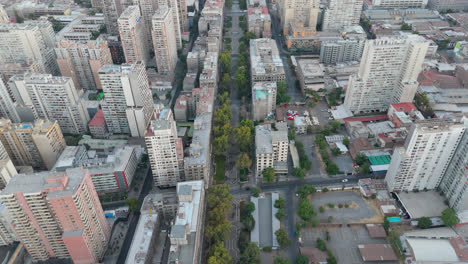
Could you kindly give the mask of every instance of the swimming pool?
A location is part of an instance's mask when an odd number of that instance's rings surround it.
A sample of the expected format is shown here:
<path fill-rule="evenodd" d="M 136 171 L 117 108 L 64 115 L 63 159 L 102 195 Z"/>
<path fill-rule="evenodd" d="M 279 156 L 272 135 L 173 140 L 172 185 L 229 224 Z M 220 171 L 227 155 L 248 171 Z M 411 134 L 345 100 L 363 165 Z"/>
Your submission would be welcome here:
<path fill-rule="evenodd" d="M 401 222 L 401 221 L 400 217 L 390 217 L 388 218 L 387 218 L 390 223 L 394 223 Z"/>

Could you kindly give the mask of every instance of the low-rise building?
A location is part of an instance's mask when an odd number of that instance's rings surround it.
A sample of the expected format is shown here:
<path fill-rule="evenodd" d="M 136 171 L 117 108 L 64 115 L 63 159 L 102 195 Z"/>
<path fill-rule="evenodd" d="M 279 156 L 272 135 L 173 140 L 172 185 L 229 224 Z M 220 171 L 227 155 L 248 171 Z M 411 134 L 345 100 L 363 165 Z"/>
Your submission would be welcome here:
<path fill-rule="evenodd" d="M 88 125 L 91 135 L 95 138 L 106 138 L 108 135 L 107 125 L 106 124 L 103 111 L 100 109 L 94 116 Z"/>
<path fill-rule="evenodd" d="M 168 263 L 172 264 L 181 263 L 201 263 L 202 251 L 201 249 L 204 226 L 203 220 L 205 199 L 204 182 L 200 180 L 198 181 L 190 181 L 178 183 L 177 188 L 178 204 L 177 215 L 173 223 L 169 236 L 171 244 Z"/>
<path fill-rule="evenodd" d="M 298 66 L 296 70 L 302 92 L 306 94 L 311 91 L 317 91 L 324 88 L 325 82 L 325 68 L 323 64 L 321 64 L 319 60 L 311 59 L 298 60 Z"/>
<path fill-rule="evenodd" d="M 276 168 L 274 172 L 280 173 L 284 173 L 284 165 L 286 165 L 286 173 L 287 171 L 288 143 L 288 130 L 283 128 L 278 122 L 275 126 L 277 130 L 275 130 L 268 124 L 256 126 L 255 130 L 256 168 L 257 176 L 260 177 L 263 170 L 269 167 Z"/>
<path fill-rule="evenodd" d="M 262 38 L 260 39 L 254 39 L 250 40 L 250 59 L 251 65 L 250 69 L 251 81 L 252 83 L 265 81 L 276 82 L 280 81 L 285 80 L 285 73 L 284 68 L 281 57 L 280 57 L 278 48 L 275 40 L 267 38 Z"/>
<path fill-rule="evenodd" d="M 266 7 L 249 7 L 248 10 L 247 22 L 248 24 L 248 31 L 254 33 L 257 38 L 267 38 L 271 37 L 271 18 Z"/>
<path fill-rule="evenodd" d="M 57 171 L 64 171 L 69 168 L 73 168 L 80 167 L 88 169 L 92 180 L 96 190 L 99 194 L 104 194 L 114 192 L 118 192 L 129 191 L 141 156 L 142 151 L 141 147 L 128 145 L 115 148 L 111 153 L 98 153 L 95 151 L 87 151 L 85 147 L 81 145 L 79 146 L 69 146 L 65 149 L 52 170 Z"/>
<path fill-rule="evenodd" d="M 276 105 L 277 86 L 277 82 L 257 82 L 252 84 L 252 98 L 253 120 L 258 121 L 267 119 L 271 115 L 272 115 Z"/>

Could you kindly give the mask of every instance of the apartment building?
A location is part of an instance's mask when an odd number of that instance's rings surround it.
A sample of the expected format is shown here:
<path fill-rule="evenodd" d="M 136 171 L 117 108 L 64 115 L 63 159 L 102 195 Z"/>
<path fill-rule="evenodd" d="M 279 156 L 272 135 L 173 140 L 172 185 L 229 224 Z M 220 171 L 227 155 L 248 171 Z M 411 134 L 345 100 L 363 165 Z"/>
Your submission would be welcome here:
<path fill-rule="evenodd" d="M 32 61 L 37 61 L 42 71 L 56 75 L 58 74 L 58 68 L 56 63 L 54 49 L 54 38 L 55 34 L 51 23 L 47 21 L 27 21 L 24 23 L 0 23 L 0 64 L 21 63 Z"/>
<path fill-rule="evenodd" d="M 182 20 L 180 11 L 181 1 L 182 0 L 158 0 L 158 5 L 159 7 L 163 6 L 167 6 L 172 13 L 172 16 L 175 33 L 176 39 L 176 43 L 177 49 L 183 48 L 182 47 L 182 33 L 185 31 L 182 28 L 181 20 Z"/>
<path fill-rule="evenodd" d="M 200 180 L 198 181 L 194 181 L 182 182 L 177 184 L 177 195 L 179 203 L 178 205 L 176 218 L 173 223 L 169 237 L 171 245 L 169 255 L 168 263 L 172 264 L 179 263 L 201 263 L 202 241 L 204 229 L 204 224 L 203 219 L 204 213 L 205 195 L 204 182 Z"/>
<path fill-rule="evenodd" d="M 408 8 L 426 8 L 427 4 L 428 4 L 428 0 L 372 0 L 368 1 L 364 1 L 365 7 L 368 9 L 389 9 Z"/>
<path fill-rule="evenodd" d="M 146 30 L 145 25 L 140 14 L 140 8 L 137 6 L 129 6 L 120 16 L 117 22 L 118 23 L 119 33 L 121 39 L 122 47 L 124 52 L 126 63 L 135 63 L 138 61 L 142 61 L 146 64 L 148 63 L 150 58 L 149 53 L 148 43 Z"/>
<path fill-rule="evenodd" d="M 271 37 L 271 17 L 269 13 L 268 14 L 268 9 L 264 6 L 260 7 L 249 7 L 248 10 L 247 20 L 248 26 L 248 31 L 254 33 L 257 38 L 262 38 L 260 37 L 266 38 Z"/>
<path fill-rule="evenodd" d="M 88 131 L 87 125 L 90 119 L 85 104 L 83 97 L 83 90 L 76 89 L 72 79 L 68 77 L 53 76 L 49 74 L 35 74 L 25 73 L 27 74 L 13 76 L 8 83 L 15 102 L 20 105 L 25 106 L 29 111 L 20 115 L 21 121 L 32 121 L 36 119 L 42 119 L 57 120 L 63 133 L 76 134 L 81 134 Z"/>
<path fill-rule="evenodd" d="M 105 98 L 102 103 L 102 108 L 109 133 L 122 134 L 131 134 L 132 137 L 143 137 L 145 133 L 153 112 L 153 105 L 152 98 L 145 66 L 141 61 L 133 64 L 113 65 L 105 65 L 98 71 Z"/>
<path fill-rule="evenodd" d="M 459 212 L 463 211 L 468 210 L 468 192 L 467 187 L 468 184 L 466 180 L 468 176 L 468 131 L 465 129 L 464 135 L 458 145 L 458 147 L 448 165 L 439 187 L 443 192 L 447 199 L 450 207 Z"/>
<path fill-rule="evenodd" d="M 4 188 L 11 179 L 11 178 L 17 174 L 17 171 L 12 162 L 8 154 L 8 153 L 3 145 L 0 140 L 0 190 Z M 1 216 L 1 205 L 0 207 L 0 218 Z M 0 229 L 0 237 L 2 236 L 1 233 L 2 232 Z M 1 223 L 1 218 L 0 221 Z M 0 243 L 1 245 L 1 240 Z"/>
<path fill-rule="evenodd" d="M 429 44 L 425 39 L 416 35 L 405 35 L 393 37 L 384 37 L 372 40 L 368 40 L 365 45 L 361 62 L 359 72 L 350 76 L 344 104 L 352 113 L 386 112 L 390 104 L 402 102 L 412 102 L 418 86 L 417 78 L 422 69 L 422 66 Z"/>
<path fill-rule="evenodd" d="M 177 182 L 183 181 L 183 165 L 184 157 L 182 139 L 177 137 L 177 129 L 171 109 L 163 109 L 156 113 L 155 114 L 155 119 L 151 121 L 151 124 L 145 136 L 145 140 L 152 171 L 153 179 L 154 186 L 169 187 L 176 186 Z"/>
<path fill-rule="evenodd" d="M 280 123 L 275 123 L 276 130 L 272 128 L 269 124 L 256 126 L 255 128 L 256 168 L 257 176 L 260 177 L 263 170 L 269 167 L 274 168 L 276 173 L 283 173 L 285 168 L 287 173 L 288 142 L 289 144 L 288 135 L 288 130 L 286 124 Z"/>
<path fill-rule="evenodd" d="M 345 27 L 350 26 L 359 25 L 362 9 L 363 4 L 363 0 L 330 0 L 327 8 L 325 9 L 322 27 L 322 31 L 339 31 Z"/>
<path fill-rule="evenodd" d="M 331 41 L 327 41 L 322 43 L 320 50 L 320 61 L 325 64 L 334 64 L 342 62 L 357 61 L 361 59 L 365 44 L 365 41 L 359 40 L 354 40 L 342 39 L 344 40 Z"/>
<path fill-rule="evenodd" d="M 0 78 L 0 116 L 7 118 L 13 121 L 14 122 L 20 122 L 21 120 L 17 112 L 17 110 L 12 99 L 10 94 L 8 93 L 10 92 L 7 88 L 2 78 Z"/>
<path fill-rule="evenodd" d="M 158 72 L 164 74 L 173 74 L 176 66 L 177 60 L 177 48 L 176 41 L 175 26 L 173 23 L 173 19 L 171 10 L 166 6 L 162 5 L 157 9 L 152 18 L 152 32 L 155 56 L 156 63 Z"/>
<path fill-rule="evenodd" d="M 109 193 L 129 191 L 139 163 L 143 149 L 139 146 L 129 145 L 116 147 L 110 152 L 99 153 L 94 151 L 87 151 L 85 147 L 81 145 L 79 146 L 67 146 L 57 161 L 52 170 L 57 171 L 64 171 L 67 169 L 81 167 L 89 170 L 89 173 L 98 194 L 105 194 Z"/>
<path fill-rule="evenodd" d="M 77 41 L 61 40 L 55 43 L 55 51 L 57 55 L 57 63 L 62 76 L 69 77 L 73 79 L 76 88 L 80 89 L 91 90 L 102 89 L 98 76 L 98 71 L 103 65 L 112 64 L 112 57 L 106 41 L 100 38 L 99 40 Z"/>
<path fill-rule="evenodd" d="M 12 123 L 7 119 L 0 119 L 0 139 L 13 163 L 17 166 L 31 166 L 35 168 L 46 169 L 51 169 L 66 146 L 65 141 L 57 121 L 53 122 L 48 120 L 38 120 L 34 123 Z"/>
<path fill-rule="evenodd" d="M 434 189 L 438 187 L 460 143 L 466 128 L 463 124 L 449 121 L 434 119 L 420 120 L 414 122 L 407 137 L 404 147 L 395 148 L 385 179 L 390 191 L 411 191 L 416 190 L 421 191 L 425 189 Z"/>
<path fill-rule="evenodd" d="M 81 168 L 69 169 L 64 172 L 45 172 L 30 174 L 20 174 L 14 177 L 1 193 L 0 198 L 13 219 L 12 226 L 19 240 L 23 244 L 34 261 L 45 261 L 52 258 L 63 259 L 71 258 L 74 263 L 97 263 L 101 261 L 105 253 L 110 236 L 110 228 L 106 220 L 96 192 L 88 171 Z"/>
<path fill-rule="evenodd" d="M 269 115 L 275 111 L 276 106 L 277 82 L 257 82 L 252 85 L 252 98 L 253 120 L 258 121 L 267 119 Z"/>
<path fill-rule="evenodd" d="M 19 241 L 13 229 L 11 216 L 5 206 L 1 202 L 0 204 L 0 246 L 6 246 L 11 244 L 16 241 Z"/>
<path fill-rule="evenodd" d="M 288 28 L 290 24 L 296 25 L 300 25 L 304 27 L 310 28 L 312 30 L 316 30 L 318 18 L 320 1 L 318 0 L 286 0 L 282 1 L 279 1 L 281 20 L 282 26 L 284 30 L 284 35 L 288 34 Z"/>
<path fill-rule="evenodd" d="M 276 82 L 280 81 L 285 80 L 285 73 L 283 64 L 277 46 L 276 41 L 272 39 L 263 38 L 261 39 L 254 39 L 250 40 L 250 59 L 251 65 L 250 70 L 251 80 L 252 84 L 256 82 Z"/>
<path fill-rule="evenodd" d="M 465 0 L 429 0 L 428 4 L 429 8 L 437 10 L 446 10 L 450 9 L 455 10 L 460 10 L 458 11 L 464 10 L 464 11 L 468 10 L 468 2 Z"/>
<path fill-rule="evenodd" d="M 307 97 L 308 91 L 316 91 L 316 92 L 325 87 L 325 68 L 323 64 L 321 64 L 319 60 L 315 59 L 300 59 L 297 63 L 296 72 L 301 90 Z"/>
<path fill-rule="evenodd" d="M 122 0 L 94 0 L 95 4 L 92 5 L 102 6 L 105 22 L 106 27 L 109 34 L 113 36 L 119 35 L 118 20 L 123 11 L 129 6 L 133 4 L 132 1 Z"/>
<path fill-rule="evenodd" d="M 132 5 L 136 5 L 139 6 L 139 7 L 141 14 L 145 27 L 146 38 L 148 42 L 147 47 L 151 50 L 153 49 L 152 30 L 152 18 L 155 12 L 158 8 L 158 2 L 154 0 L 134 0 Z"/>
<path fill-rule="evenodd" d="M 210 173 L 211 171 L 211 143 L 212 113 L 201 113 L 196 116 L 194 123 L 194 129 L 192 142 L 189 148 L 189 155 L 184 158 L 184 168 L 185 178 L 187 181 L 200 180 L 204 180 L 206 187 L 211 183 Z"/>
<path fill-rule="evenodd" d="M 7 13 L 3 7 L 4 6 L 0 5 L 0 23 L 7 23 L 9 22 L 9 18 Z"/>

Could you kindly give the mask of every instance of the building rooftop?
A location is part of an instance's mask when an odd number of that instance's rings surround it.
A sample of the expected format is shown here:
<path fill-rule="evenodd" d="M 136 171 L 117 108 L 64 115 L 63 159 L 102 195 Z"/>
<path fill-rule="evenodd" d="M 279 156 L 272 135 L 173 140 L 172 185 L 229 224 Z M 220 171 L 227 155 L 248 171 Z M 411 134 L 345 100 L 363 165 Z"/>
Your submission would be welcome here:
<path fill-rule="evenodd" d="M 189 150 L 190 155 L 184 158 L 184 165 L 186 166 L 205 165 L 210 152 L 210 145 L 211 125 L 211 121 L 212 113 L 203 113 L 196 116 L 194 123 L 194 128 L 192 140 Z"/>
<path fill-rule="evenodd" d="M 158 216 L 157 212 L 151 210 L 150 212 L 145 212 L 141 214 L 134 234 L 130 248 L 128 251 L 127 257 L 125 263 L 128 264 L 143 264 L 148 263 L 147 259 L 153 257 L 147 254 L 153 250 L 150 247 L 151 243 L 154 233 L 157 229 Z"/>
<path fill-rule="evenodd" d="M 417 109 L 414 105 L 414 104 L 409 102 L 405 102 L 403 103 L 398 103 L 390 105 L 395 109 L 395 110 L 399 112 L 403 112 L 407 113 L 414 110 L 415 111 L 417 111 Z"/>
<path fill-rule="evenodd" d="M 261 38 L 259 39 L 254 39 L 250 40 L 250 51 L 251 69 L 252 75 L 257 75 L 280 74 L 285 74 L 282 61 L 276 44 L 275 40 L 267 38 Z"/>
<path fill-rule="evenodd" d="M 447 263 L 452 262 L 456 262 L 460 261 L 454 249 L 450 243 L 449 239 L 436 239 L 414 238 L 409 238 L 405 241 L 411 248 L 416 261 L 419 263 L 432 262 Z"/>
<path fill-rule="evenodd" d="M 425 192 L 420 192 L 416 193 L 412 192 L 405 193 L 405 192 L 398 193 L 397 195 L 402 204 L 406 209 L 411 218 L 417 219 L 423 217 L 433 217 L 440 216 L 443 210 L 447 208 L 444 202 L 444 198 L 434 191 L 429 191 Z"/>
<path fill-rule="evenodd" d="M 399 259 L 390 244 L 365 244 L 363 245 L 358 245 L 359 250 L 361 254 L 363 261 L 394 261 Z"/>
<path fill-rule="evenodd" d="M 47 198 L 57 198 L 65 196 L 73 196 L 82 182 L 87 172 L 87 170 L 80 168 L 71 168 L 73 169 L 68 169 L 64 172 L 50 172 L 48 171 L 30 174 L 18 174 L 12 178 L 5 188 L 2 190 L 1 195 L 10 195 L 16 193 L 33 193 L 46 192 Z"/>
<path fill-rule="evenodd" d="M 260 125 L 255 128 L 255 139 L 256 153 L 258 154 L 269 153 L 273 153 L 273 148 L 270 128 L 264 125 Z"/>
<path fill-rule="evenodd" d="M 103 126 L 105 124 L 105 120 L 104 116 L 103 111 L 102 109 L 99 109 L 97 113 L 94 115 L 93 119 L 89 122 L 88 126 L 92 127 L 97 126 Z"/>
<path fill-rule="evenodd" d="M 381 224 L 366 224 L 366 227 L 371 238 L 385 238 L 387 235 L 385 230 Z"/>

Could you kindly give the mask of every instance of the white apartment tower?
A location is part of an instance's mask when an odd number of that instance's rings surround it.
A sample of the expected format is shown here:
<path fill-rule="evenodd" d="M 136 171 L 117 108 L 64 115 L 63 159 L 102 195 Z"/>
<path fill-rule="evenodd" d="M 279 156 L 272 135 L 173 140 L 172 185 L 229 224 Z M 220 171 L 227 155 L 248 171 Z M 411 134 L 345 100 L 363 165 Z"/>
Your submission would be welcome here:
<path fill-rule="evenodd" d="M 428 5 L 428 0 L 371 0 L 373 8 L 377 8 L 382 9 L 386 8 L 387 9 L 408 8 L 424 8 Z"/>
<path fill-rule="evenodd" d="M 173 73 L 176 65 L 177 59 L 177 51 L 175 30 L 171 9 L 166 6 L 160 6 L 156 11 L 152 19 L 153 27 L 152 31 L 154 48 L 155 56 L 158 72 L 166 74 Z"/>
<path fill-rule="evenodd" d="M 13 121 L 14 122 L 19 122 L 21 121 L 19 116 L 17 112 L 13 101 L 10 94 L 9 95 L 9 91 L 4 83 L 2 78 L 0 78 L 0 116 L 7 118 Z"/>
<path fill-rule="evenodd" d="M 322 28 L 323 31 L 340 31 L 345 27 L 350 26 L 359 25 L 363 4 L 363 0 L 330 0 L 328 6 L 325 10 Z"/>
<path fill-rule="evenodd" d="M 256 167 L 257 175 L 260 176 L 264 169 L 270 167 L 275 169 L 276 172 L 278 167 L 286 165 L 287 169 L 288 144 L 289 144 L 287 128 L 279 123 L 276 123 L 276 131 L 272 129 L 270 125 L 260 125 L 255 127 Z"/>
<path fill-rule="evenodd" d="M 466 128 L 464 124 L 435 119 L 417 121 L 412 125 L 404 146 L 394 150 L 390 165 L 385 178 L 387 184 L 390 191 L 408 191 L 429 189 L 434 189 L 438 187 L 461 140 Z"/>
<path fill-rule="evenodd" d="M 177 127 L 170 109 L 163 109 L 155 114 L 155 120 L 152 120 L 145 137 L 149 160 L 151 165 L 154 185 L 161 187 L 172 187 L 177 185 L 182 179 L 181 175 L 184 167 L 183 164 L 184 159 L 182 139 L 177 137 Z"/>
<path fill-rule="evenodd" d="M 83 91 L 76 89 L 71 78 L 65 77 L 53 76 L 49 74 L 33 74 L 27 73 L 23 75 L 16 75 L 11 78 L 9 82 L 10 89 L 16 102 L 30 109 L 30 114 L 36 119 L 45 119 L 57 121 L 63 133 L 76 134 L 81 134 L 87 132 L 87 124 L 90 119 L 83 98 Z"/>
<path fill-rule="evenodd" d="M 390 104 L 402 102 L 412 102 L 418 86 L 417 78 L 422 69 L 422 66 L 429 44 L 424 38 L 414 35 L 407 35 L 396 37 L 385 37 L 367 41 L 364 48 L 363 55 L 361 60 L 359 72 L 350 76 L 344 104 L 348 109 L 355 113 L 386 112 Z"/>
<path fill-rule="evenodd" d="M 275 112 L 276 102 L 277 86 L 276 82 L 257 82 L 252 85 L 252 97 L 253 119 L 254 121 L 264 120 L 268 118 L 269 114 Z"/>
<path fill-rule="evenodd" d="M 9 22 L 9 18 L 7 13 L 1 4 L 0 5 L 0 23 L 7 23 Z"/>
<path fill-rule="evenodd" d="M 129 6 L 121 15 L 118 20 L 119 35 L 120 35 L 123 50 L 125 55 L 126 63 L 134 63 L 138 61 L 142 61 L 146 64 L 148 63 L 150 58 L 149 55 L 148 42 L 146 38 L 147 36 L 145 25 L 140 14 L 140 8 L 137 6 Z"/>
<path fill-rule="evenodd" d="M 448 166 L 439 188 L 441 189 L 447 198 L 449 205 L 453 209 L 458 212 L 468 210 L 468 189 L 467 191 L 468 184 L 467 180 L 468 176 L 468 130 L 465 130 L 464 136 L 460 142 L 456 151 Z"/>
<path fill-rule="evenodd" d="M 285 28 L 291 24 L 298 25 L 311 28 L 315 30 L 317 23 L 320 1 L 318 0 L 281 0 L 280 3 L 280 8 L 282 27 Z"/>
<path fill-rule="evenodd" d="M 145 133 L 153 112 L 153 104 L 146 71 L 145 66 L 141 61 L 133 64 L 115 65 L 105 65 L 99 71 L 99 76 L 105 97 L 102 106 L 104 116 L 109 132 L 119 134 L 131 134 L 132 137 L 143 137 Z"/>
<path fill-rule="evenodd" d="M 2 190 L 7 184 L 11 179 L 13 177 L 17 174 L 17 171 L 13 164 L 13 163 L 8 154 L 8 153 L 3 145 L 3 144 L 0 140 L 0 190 Z M 2 243 L 1 239 L 2 235 L 2 229 L 0 226 L 0 246 Z M 2 214 L 1 210 L 2 206 L 0 204 L 0 225 L 1 223 L 1 218 Z"/>
<path fill-rule="evenodd" d="M 148 47 L 149 49 L 153 49 L 152 33 L 152 19 L 153 15 L 157 9 L 158 8 L 158 4 L 157 0 L 133 0 L 133 5 L 139 6 L 140 12 L 145 25 L 146 38 L 148 42 Z"/>
<path fill-rule="evenodd" d="M 58 73 L 58 68 L 55 59 L 55 53 L 53 49 L 54 45 L 54 38 L 55 34 L 51 23 L 47 21 L 28 21 L 22 24 L 14 23 L 0 23 L 0 64 L 22 63 L 34 61 L 38 62 L 39 66 L 41 67 L 41 71 L 57 75 Z"/>
<path fill-rule="evenodd" d="M 96 40 L 80 41 L 61 40 L 55 43 L 55 51 L 57 55 L 57 63 L 62 76 L 71 77 L 75 83 L 75 87 L 82 89 L 89 90 L 101 89 L 101 85 L 98 76 L 98 71 L 103 65 L 112 64 L 112 57 L 106 41 L 101 39 Z"/>
<path fill-rule="evenodd" d="M 179 11 L 179 7 L 181 4 L 181 0 L 157 0 L 158 2 L 158 7 L 167 6 L 170 10 L 172 12 L 172 16 L 174 28 L 175 29 L 176 41 L 177 49 L 183 48 L 182 47 L 182 40 L 181 36 L 184 31 L 181 22 L 181 17 L 180 19 L 181 14 Z M 185 10 L 185 12 L 185 17 L 187 14 Z M 185 9 L 186 11 L 186 6 Z"/>

